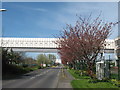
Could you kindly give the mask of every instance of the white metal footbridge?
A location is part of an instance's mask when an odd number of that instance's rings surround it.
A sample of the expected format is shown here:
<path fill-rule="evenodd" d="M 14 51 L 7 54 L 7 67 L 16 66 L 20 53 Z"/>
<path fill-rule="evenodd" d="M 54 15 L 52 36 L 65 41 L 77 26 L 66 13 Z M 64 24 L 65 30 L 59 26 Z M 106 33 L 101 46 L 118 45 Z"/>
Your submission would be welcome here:
<path fill-rule="evenodd" d="M 14 51 L 18 51 L 31 52 L 46 52 L 50 53 L 48 52 L 54 52 L 52 53 L 58 52 L 57 48 L 59 47 L 54 43 L 57 39 L 58 41 L 58 38 L 0 38 L 0 46 L 2 47 L 13 48 Z M 104 52 L 109 53 L 114 53 L 116 47 L 115 44 L 115 40 L 107 39 L 106 40 L 106 44 L 105 42 L 106 46 L 104 48 Z"/>

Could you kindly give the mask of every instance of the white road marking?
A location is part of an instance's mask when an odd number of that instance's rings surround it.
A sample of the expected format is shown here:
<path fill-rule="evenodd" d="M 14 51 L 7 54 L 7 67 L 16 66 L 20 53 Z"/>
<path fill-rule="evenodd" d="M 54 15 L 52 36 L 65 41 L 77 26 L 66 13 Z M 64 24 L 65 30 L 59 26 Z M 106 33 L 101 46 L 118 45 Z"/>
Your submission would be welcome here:
<path fill-rule="evenodd" d="M 59 76 L 60 70 L 59 71 L 57 75 L 58 76 Z"/>
<path fill-rule="evenodd" d="M 36 77 L 32 77 L 29 79 L 34 79 Z"/>
<path fill-rule="evenodd" d="M 41 74 L 37 74 L 39 75 L 36 75 L 36 77 L 41 76 Z"/>
<path fill-rule="evenodd" d="M 46 71 L 41 73 L 42 74 L 34 75 L 36 76 L 29 78 L 32 79 L 33 79 L 40 76 L 45 74 L 49 72 L 50 71 L 51 71 L 51 69 Z M 53 72 L 54 72 L 54 71 L 53 70 Z"/>

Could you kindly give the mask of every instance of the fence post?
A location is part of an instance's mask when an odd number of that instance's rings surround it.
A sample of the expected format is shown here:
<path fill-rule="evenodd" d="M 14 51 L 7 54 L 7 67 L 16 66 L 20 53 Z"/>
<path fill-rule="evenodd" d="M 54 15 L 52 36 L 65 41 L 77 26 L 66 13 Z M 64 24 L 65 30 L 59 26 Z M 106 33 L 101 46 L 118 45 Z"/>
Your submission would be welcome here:
<path fill-rule="evenodd" d="M 111 79 L 111 75 L 110 66 L 110 54 L 109 56 L 109 79 Z"/>
<path fill-rule="evenodd" d="M 120 57 L 118 57 L 118 80 L 120 80 Z"/>

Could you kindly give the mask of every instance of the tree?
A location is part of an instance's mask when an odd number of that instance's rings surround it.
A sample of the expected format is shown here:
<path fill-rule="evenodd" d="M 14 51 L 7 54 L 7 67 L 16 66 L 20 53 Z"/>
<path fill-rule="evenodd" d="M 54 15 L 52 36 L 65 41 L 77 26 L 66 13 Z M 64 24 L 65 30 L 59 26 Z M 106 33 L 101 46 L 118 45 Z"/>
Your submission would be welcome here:
<path fill-rule="evenodd" d="M 110 34 L 112 27 L 118 23 L 111 23 L 113 22 L 108 23 L 104 22 L 99 17 L 101 16 L 99 16 L 95 19 L 91 19 L 91 16 L 87 17 L 89 18 L 85 18 L 79 17 L 78 21 L 76 21 L 76 25 L 75 26 L 69 25 L 67 25 L 66 29 L 64 29 L 58 38 L 59 38 L 59 40 L 55 42 L 58 46 L 59 44 L 59 52 L 61 56 L 62 62 L 66 62 L 71 63 L 74 65 L 78 62 L 85 61 L 87 65 L 88 70 L 88 74 L 92 77 L 94 76 L 93 68 L 95 64 L 95 60 L 96 60 L 98 55 L 100 54 L 100 50 L 103 49 L 105 41 L 105 40 Z"/>
<path fill-rule="evenodd" d="M 1 48 L 2 50 L 1 49 L 2 53 L 2 63 L 3 65 L 8 64 L 18 64 L 22 62 L 24 57 L 23 58 L 24 54 L 25 53 L 15 52 L 11 49 L 13 48 Z"/>
<path fill-rule="evenodd" d="M 34 59 L 30 57 L 26 57 L 25 59 L 24 57 L 24 62 L 23 66 L 27 67 L 28 66 L 32 66 L 38 63 L 36 63 L 36 59 L 35 61 Z"/>
<path fill-rule="evenodd" d="M 2 50 L 1 49 L 2 57 L 2 66 L 3 66 L 9 63 L 8 50 L 8 49 L 1 48 Z"/>
<path fill-rule="evenodd" d="M 47 56 L 51 64 L 54 64 L 56 60 L 56 56 L 52 54 L 48 54 Z"/>
<path fill-rule="evenodd" d="M 37 60 L 38 64 L 48 64 L 49 62 L 49 60 L 47 56 L 43 54 L 41 54 L 37 56 Z"/>

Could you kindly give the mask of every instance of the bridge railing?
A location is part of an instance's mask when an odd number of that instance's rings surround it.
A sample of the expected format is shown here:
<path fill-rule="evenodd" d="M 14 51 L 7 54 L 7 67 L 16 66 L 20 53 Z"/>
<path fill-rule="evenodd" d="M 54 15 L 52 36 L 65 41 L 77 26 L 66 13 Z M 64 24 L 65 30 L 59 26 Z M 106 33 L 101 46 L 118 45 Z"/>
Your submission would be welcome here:
<path fill-rule="evenodd" d="M 58 47 L 55 43 L 56 40 L 58 40 L 58 38 L 0 38 L 0 43 L 1 41 L 0 46 L 5 47 L 14 47 L 12 48 L 16 47 L 14 48 L 18 47 L 22 47 L 21 48 L 23 47 L 28 48 L 57 48 Z M 104 49 L 115 49 L 115 41 L 114 40 L 106 39 L 106 44 L 105 42 L 106 46 L 105 45 Z"/>
<path fill-rule="evenodd" d="M 26 47 L 40 48 L 54 48 L 59 47 L 53 42 L 56 42 L 54 41 L 58 39 L 55 38 L 2 38 L 1 41 L 1 46 L 4 47 L 24 47 L 28 48 Z"/>

